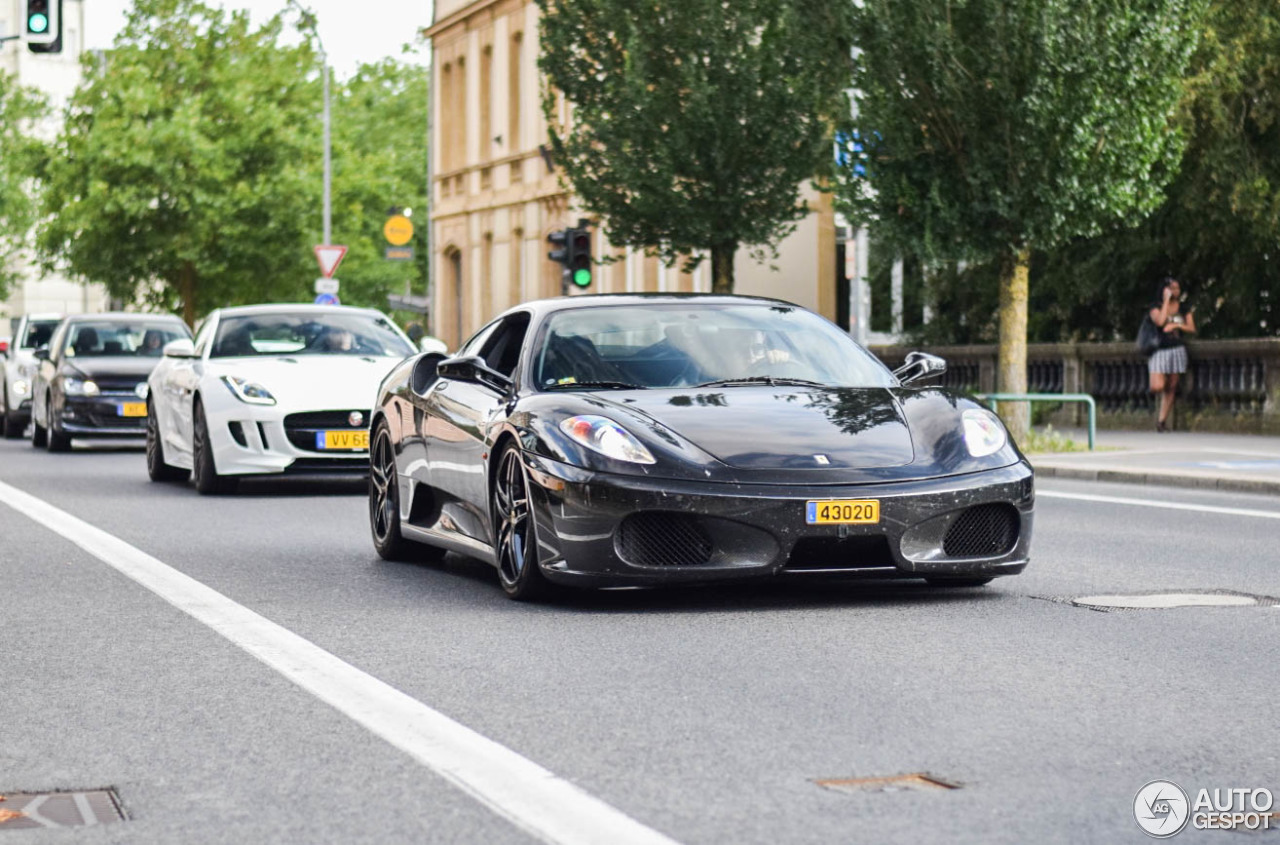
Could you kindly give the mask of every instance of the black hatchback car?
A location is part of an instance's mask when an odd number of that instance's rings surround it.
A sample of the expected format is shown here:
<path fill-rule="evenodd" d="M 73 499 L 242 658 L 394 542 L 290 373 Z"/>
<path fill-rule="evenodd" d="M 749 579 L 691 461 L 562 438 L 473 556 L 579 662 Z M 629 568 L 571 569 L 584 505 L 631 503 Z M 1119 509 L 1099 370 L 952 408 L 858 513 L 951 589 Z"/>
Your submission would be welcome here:
<path fill-rule="evenodd" d="M 39 365 L 32 389 L 33 446 L 61 452 L 70 448 L 72 438 L 145 436 L 147 377 L 163 356 L 163 347 L 170 341 L 192 337 L 186 325 L 176 316 L 116 313 L 75 315 L 65 318 L 54 333 L 49 346 L 35 350 Z"/>

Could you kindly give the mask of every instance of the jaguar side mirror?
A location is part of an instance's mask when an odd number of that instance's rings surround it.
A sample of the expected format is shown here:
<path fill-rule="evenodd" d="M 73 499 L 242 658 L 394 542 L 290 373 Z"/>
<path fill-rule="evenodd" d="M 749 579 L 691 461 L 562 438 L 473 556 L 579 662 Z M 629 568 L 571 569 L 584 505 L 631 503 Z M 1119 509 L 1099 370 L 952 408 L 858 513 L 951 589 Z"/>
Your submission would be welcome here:
<path fill-rule="evenodd" d="M 178 339 L 169 342 L 163 348 L 163 356 L 169 358 L 184 359 L 197 358 L 193 342 L 189 339 Z"/>

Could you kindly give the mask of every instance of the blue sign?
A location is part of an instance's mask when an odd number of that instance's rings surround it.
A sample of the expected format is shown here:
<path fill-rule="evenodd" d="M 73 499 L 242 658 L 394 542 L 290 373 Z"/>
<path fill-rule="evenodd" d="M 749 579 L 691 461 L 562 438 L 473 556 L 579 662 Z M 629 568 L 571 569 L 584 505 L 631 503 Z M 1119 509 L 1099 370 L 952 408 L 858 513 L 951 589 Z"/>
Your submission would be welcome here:
<path fill-rule="evenodd" d="M 328 293 L 320 293 L 314 300 L 315 304 L 322 305 L 340 305 L 340 300 L 336 295 Z"/>

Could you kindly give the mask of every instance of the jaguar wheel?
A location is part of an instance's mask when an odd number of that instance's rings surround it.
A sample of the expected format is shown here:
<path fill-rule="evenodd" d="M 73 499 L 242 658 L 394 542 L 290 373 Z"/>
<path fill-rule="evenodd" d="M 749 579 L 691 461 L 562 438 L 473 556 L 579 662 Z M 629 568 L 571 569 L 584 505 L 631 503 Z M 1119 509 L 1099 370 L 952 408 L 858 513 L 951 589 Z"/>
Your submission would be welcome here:
<path fill-rule="evenodd" d="M 511 442 L 501 454 L 492 493 L 491 511 L 500 582 L 503 589 L 510 598 L 522 601 L 534 600 L 545 595 L 549 586 L 538 565 L 538 548 L 535 523 L 530 502 L 528 481 L 519 447 Z"/>
<path fill-rule="evenodd" d="M 214 495 L 234 492 L 239 483 L 237 478 L 219 475 L 217 472 L 206 420 L 201 403 L 196 399 L 193 410 L 193 451 L 194 479 L 197 490 L 203 495 Z"/>
<path fill-rule="evenodd" d="M 149 478 L 154 482 L 184 481 L 189 475 L 190 471 L 170 465 L 166 462 L 154 405 L 149 399 L 147 403 L 146 436 L 146 461 Z"/>
<path fill-rule="evenodd" d="M 385 421 L 380 421 L 374 431 L 370 453 L 369 498 L 370 528 L 375 549 L 382 559 L 394 561 L 437 559 L 444 556 L 444 550 L 406 539 L 402 536 L 401 531 L 398 473 L 390 431 Z"/>

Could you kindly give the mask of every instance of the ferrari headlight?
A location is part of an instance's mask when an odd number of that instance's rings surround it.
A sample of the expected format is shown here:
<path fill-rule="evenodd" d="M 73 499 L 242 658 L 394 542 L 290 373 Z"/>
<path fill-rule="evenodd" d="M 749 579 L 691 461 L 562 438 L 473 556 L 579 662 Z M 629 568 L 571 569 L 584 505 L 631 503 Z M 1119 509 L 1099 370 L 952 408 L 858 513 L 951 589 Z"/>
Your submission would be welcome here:
<path fill-rule="evenodd" d="M 240 378 L 232 376 L 222 376 L 222 381 L 236 397 L 245 403 L 259 405 L 276 405 L 276 399 L 267 389 L 259 384 Z"/>
<path fill-rule="evenodd" d="M 99 386 L 92 380 L 66 377 L 63 383 L 65 394 L 71 396 L 96 396 L 100 394 Z"/>
<path fill-rule="evenodd" d="M 29 381 L 24 380 L 16 380 L 13 385 L 14 393 L 19 396 L 24 396 L 28 394 L 30 389 Z"/>
<path fill-rule="evenodd" d="M 625 429 L 610 419 L 594 415 L 578 415 L 560 422 L 560 430 L 576 442 L 586 447 L 613 459 L 643 464 L 654 464 L 655 460 L 647 448 Z"/>
<path fill-rule="evenodd" d="M 995 414 L 987 410 L 970 409 L 963 412 L 962 420 L 965 443 L 971 455 L 975 457 L 983 457 L 997 452 L 1007 444 L 1007 434 L 1003 425 Z"/>

